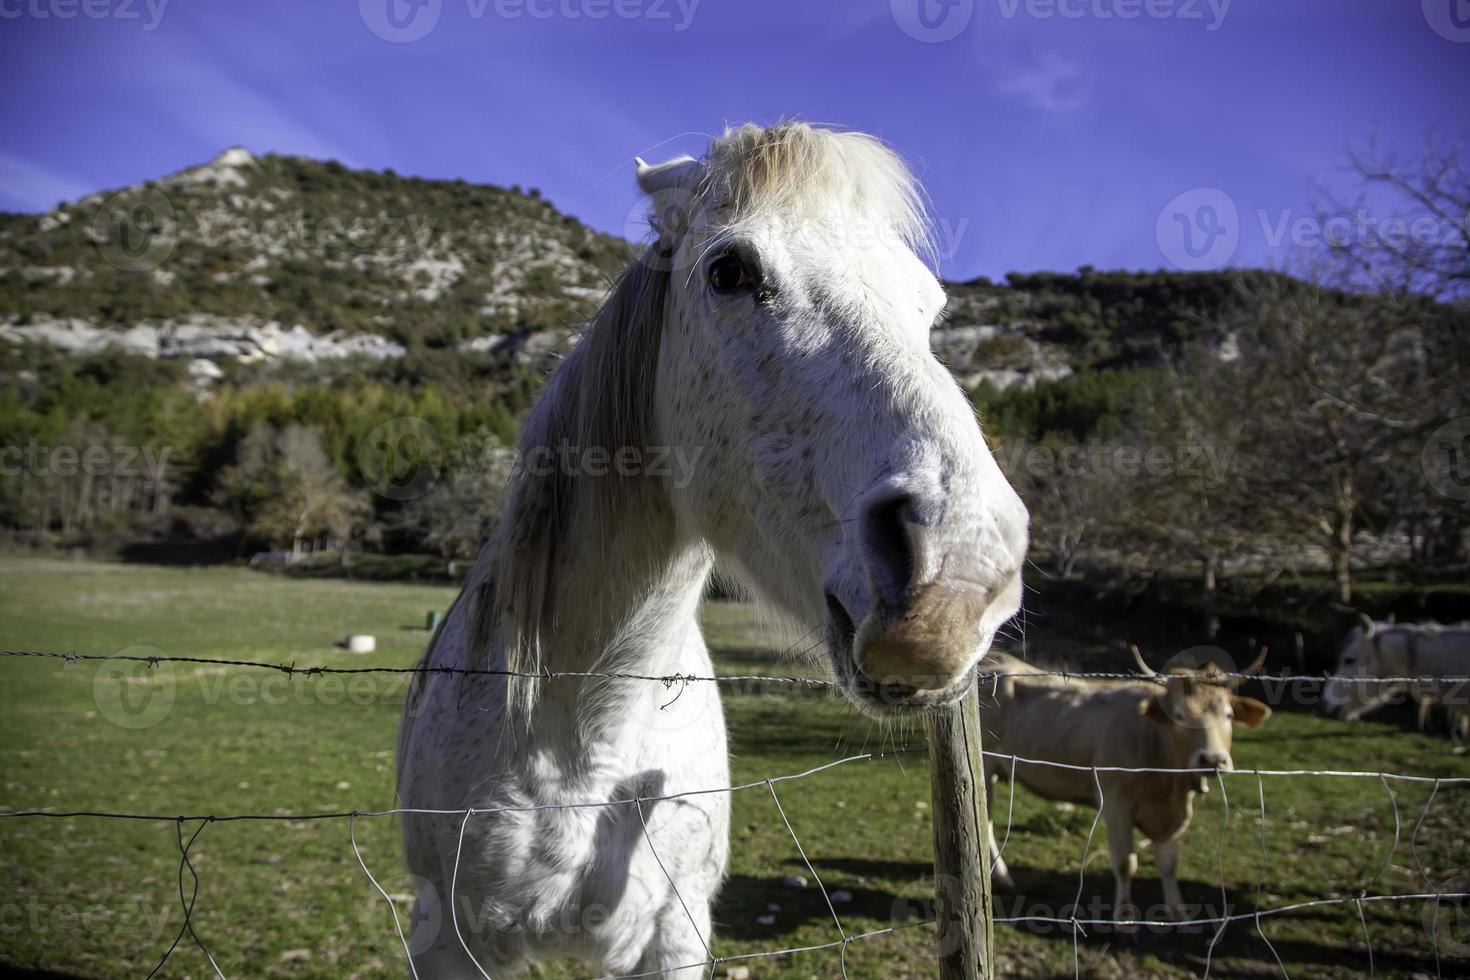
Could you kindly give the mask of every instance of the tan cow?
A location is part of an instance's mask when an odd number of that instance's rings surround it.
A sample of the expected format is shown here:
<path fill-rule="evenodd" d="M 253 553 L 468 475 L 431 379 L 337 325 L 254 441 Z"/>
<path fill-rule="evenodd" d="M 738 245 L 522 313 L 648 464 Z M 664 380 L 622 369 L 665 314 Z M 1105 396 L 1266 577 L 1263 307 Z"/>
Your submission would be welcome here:
<path fill-rule="evenodd" d="M 1135 659 L 1150 678 L 1137 681 L 1085 680 L 1048 675 L 1014 657 L 993 653 L 980 668 L 980 711 L 986 751 L 1086 768 L 1074 769 L 1016 762 L 1015 779 L 1041 798 L 1101 808 L 1116 880 L 1114 915 L 1132 918 L 1131 881 L 1138 868 L 1132 838 L 1135 827 L 1153 842 L 1167 905 L 1175 917 L 1184 915 L 1183 901 L 1176 876 L 1182 838 L 1191 818 L 1194 793 L 1208 791 L 1207 773 L 1093 772 L 1091 767 L 1138 769 L 1231 770 L 1233 723 L 1257 727 L 1271 715 L 1269 706 L 1233 692 L 1244 680 L 1225 678 L 1215 664 L 1154 675 L 1134 648 Z M 1012 760 L 987 755 L 985 765 L 993 817 L 995 780 L 1011 777 Z M 996 881 L 1012 888 L 1008 870 L 1000 857 L 992 827 L 988 833 Z M 1265 649 L 1245 673 L 1255 673 L 1264 661 Z"/>

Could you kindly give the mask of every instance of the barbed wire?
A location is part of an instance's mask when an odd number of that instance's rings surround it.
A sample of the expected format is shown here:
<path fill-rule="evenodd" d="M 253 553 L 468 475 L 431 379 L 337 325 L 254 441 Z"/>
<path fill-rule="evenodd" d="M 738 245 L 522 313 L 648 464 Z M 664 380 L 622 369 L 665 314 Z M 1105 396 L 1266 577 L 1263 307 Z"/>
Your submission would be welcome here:
<path fill-rule="evenodd" d="M 220 658 L 156 654 L 88 654 L 71 652 L 0 650 L 0 657 L 54 659 L 70 662 L 123 661 L 157 666 L 161 664 L 181 664 L 262 669 L 293 675 L 370 675 L 374 674 L 487 676 L 549 680 L 562 679 L 603 679 L 651 681 L 671 686 L 683 683 L 781 683 L 822 688 L 841 689 L 836 682 L 822 678 L 787 675 L 749 675 L 645 674 L 605 671 L 513 671 L 504 669 L 421 665 L 406 667 L 382 666 L 351 667 L 313 666 Z M 1169 675 L 1162 673 L 1147 675 L 1134 672 L 1032 669 L 1025 671 L 982 671 L 979 677 L 996 679 L 1049 677 L 1067 680 L 1108 680 L 1141 682 L 1160 681 Z M 1354 676 L 1337 678 L 1351 684 L 1470 684 L 1470 675 L 1419 675 L 1411 676 Z M 1304 674 L 1255 674 L 1221 671 L 1211 674 L 1211 680 L 1244 680 L 1268 683 L 1329 683 L 1333 677 Z"/>

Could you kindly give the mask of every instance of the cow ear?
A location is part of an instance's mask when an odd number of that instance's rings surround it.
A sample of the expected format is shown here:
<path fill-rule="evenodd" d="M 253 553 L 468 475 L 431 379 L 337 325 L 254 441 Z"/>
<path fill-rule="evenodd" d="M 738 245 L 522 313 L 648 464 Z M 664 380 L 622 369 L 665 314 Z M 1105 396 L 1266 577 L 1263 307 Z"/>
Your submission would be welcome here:
<path fill-rule="evenodd" d="M 1155 696 L 1147 699 L 1140 706 L 1140 713 L 1152 721 L 1159 723 L 1169 722 L 1169 716 L 1159 698 Z"/>
<path fill-rule="evenodd" d="M 1258 700 L 1246 697 L 1234 696 L 1231 700 L 1236 722 L 1240 723 L 1252 728 L 1258 728 L 1272 713 L 1270 707 Z"/>

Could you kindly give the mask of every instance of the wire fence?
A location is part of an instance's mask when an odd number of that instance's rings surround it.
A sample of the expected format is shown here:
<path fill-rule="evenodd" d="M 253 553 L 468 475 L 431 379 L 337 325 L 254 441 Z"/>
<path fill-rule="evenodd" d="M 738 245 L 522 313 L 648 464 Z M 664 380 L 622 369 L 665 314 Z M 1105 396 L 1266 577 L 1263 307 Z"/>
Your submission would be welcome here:
<path fill-rule="evenodd" d="M 1366 908 L 1387 903 L 1434 903 L 1427 931 L 1437 977 L 1443 977 L 1441 940 L 1437 933 L 1440 906 L 1470 904 L 1470 891 L 1436 888 L 1419 852 L 1419 833 L 1442 790 L 1470 789 L 1470 777 L 1422 775 L 1371 770 L 1085 766 L 988 750 L 983 754 L 1010 774 L 1004 836 L 998 835 L 994 862 L 998 865 L 1011 839 L 1018 765 L 1091 773 L 1099 801 L 1081 855 L 1076 896 L 1067 915 L 995 915 L 993 922 L 1015 926 L 1053 926 L 1071 930 L 1075 976 L 1082 977 L 1081 942 L 1094 927 L 1123 931 L 1215 928 L 1206 948 L 1204 973 L 1208 977 L 1219 942 L 1233 923 L 1252 923 L 1284 976 L 1291 975 L 1263 926 L 1266 919 L 1317 908 L 1353 906 L 1361 926 L 1370 974 L 1377 974 Z M 846 766 L 924 752 L 922 748 L 897 747 L 888 751 L 855 754 L 797 772 L 716 788 L 612 800 L 463 809 L 394 808 L 293 813 L 178 813 L 29 809 L 0 811 L 0 820 L 87 819 L 173 823 L 179 851 L 178 892 L 184 923 L 148 977 L 157 977 L 186 939 L 199 948 L 218 978 L 226 976 L 193 923 L 200 880 L 189 853 L 208 825 L 215 823 L 345 821 L 352 854 L 367 879 L 388 906 L 412 975 L 419 976 L 395 901 L 370 870 L 357 842 L 357 821 L 414 814 L 459 818 L 459 841 L 447 899 L 453 933 L 481 976 L 488 978 L 460 927 L 457 888 L 465 831 L 473 819 L 546 810 L 632 808 L 639 819 L 642 836 L 692 923 L 693 917 L 658 854 L 644 810 L 646 805 L 698 796 L 766 790 L 835 925 L 837 940 L 773 950 L 716 955 L 694 922 L 707 956 L 701 960 L 645 973 L 623 973 L 598 980 L 629 980 L 694 969 L 711 978 L 720 967 L 805 953 L 837 950 L 843 977 L 847 976 L 846 951 L 851 944 L 935 924 L 931 917 L 860 932 L 848 932 L 831 894 L 821 879 L 783 805 L 776 787 Z M 1193 918 L 1132 918 L 1082 916 L 1086 869 L 1103 811 L 1103 774 L 1185 775 L 1216 781 L 1224 807 L 1219 840 L 1222 914 Z M 1306 777 L 1378 782 L 1386 793 L 1394 816 L 1393 840 L 1382 866 L 1358 894 L 1332 896 L 1261 907 L 1268 865 L 1266 779 Z M 304 677 L 331 675 L 461 675 L 641 681 L 672 687 L 701 682 L 728 685 L 775 685 L 795 689 L 838 690 L 830 679 L 784 675 L 738 674 L 711 676 L 588 671 L 528 673 L 493 669 L 438 666 L 390 667 L 309 666 L 207 657 L 0 650 L 2 658 L 42 658 L 70 663 L 120 661 L 157 667 L 169 664 L 271 671 Z M 1255 781 L 1261 861 L 1252 910 L 1232 913 L 1223 855 L 1232 806 L 1226 781 Z M 1403 845 L 1404 825 L 1395 784 L 1427 785 L 1429 792 L 1409 832 L 1408 848 L 1424 889 L 1405 893 L 1374 893 Z M 987 679 L 1053 677 L 1068 681 L 1148 681 L 1154 678 L 1134 673 L 1028 669 L 1025 673 L 987 672 Z M 1288 685 L 1326 683 L 1326 678 L 1307 675 L 1259 675 L 1226 671 L 1210 675 L 1217 681 L 1237 680 Z M 1360 682 L 1393 685 L 1467 683 L 1470 677 L 1363 677 Z"/>

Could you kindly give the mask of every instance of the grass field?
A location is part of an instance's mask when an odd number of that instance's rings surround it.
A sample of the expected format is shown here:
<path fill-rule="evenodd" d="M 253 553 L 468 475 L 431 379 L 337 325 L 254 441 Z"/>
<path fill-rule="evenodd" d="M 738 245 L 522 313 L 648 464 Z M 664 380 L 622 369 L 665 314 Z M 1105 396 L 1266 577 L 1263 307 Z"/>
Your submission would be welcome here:
<path fill-rule="evenodd" d="M 54 661 L 5 659 L 0 660 L 0 808 L 187 814 L 269 813 L 279 820 L 206 824 L 190 854 L 201 883 L 192 922 L 227 976 L 348 978 L 404 975 L 386 907 L 356 865 L 345 820 L 294 820 L 313 811 L 371 810 L 392 807 L 392 754 L 404 684 L 398 677 L 331 678 L 176 665 L 122 672 Z M 115 653 L 136 645 L 168 654 L 318 665 L 410 665 L 423 647 L 425 611 L 448 606 L 449 588 L 278 578 L 238 569 L 181 569 L 0 558 L 0 649 Z M 1442 786 L 1409 847 L 1430 788 L 1368 779 L 1266 778 L 1264 829 L 1256 777 L 1236 774 L 1198 804 L 1181 871 L 1186 899 L 1213 916 L 1337 896 L 1431 890 L 1470 872 L 1470 793 Z M 180 927 L 178 824 L 172 820 L 119 821 L 80 818 L 0 818 L 0 963 L 54 977 L 146 976 Z M 787 815 L 828 889 L 851 893 L 837 909 L 848 935 L 910 923 L 928 912 L 931 818 L 925 757 L 920 753 L 840 766 L 779 787 Z M 718 955 L 826 944 L 839 936 L 818 888 L 783 886 L 784 876 L 808 874 L 767 790 L 735 793 L 731 874 L 716 911 Z M 1375 969 L 1379 976 L 1436 975 L 1430 911 L 1421 903 L 1383 903 L 1355 906 L 1318 907 L 1265 918 L 1260 925 L 1292 977 L 1339 977 Z M 876 726 L 833 701 L 749 692 L 726 698 L 736 783 L 794 773 L 855 753 L 923 745 L 915 730 Z M 1470 758 L 1395 723 L 1340 724 L 1304 712 L 1281 711 L 1262 730 L 1237 737 L 1237 765 L 1273 769 L 1380 769 L 1403 773 L 1470 776 Z M 1068 915 L 1094 813 L 1039 801 L 1018 790 L 1006 853 L 1019 891 L 997 897 L 997 915 Z M 1214 928 L 1128 933 L 1091 928 L 1079 944 L 1080 973 L 1089 977 L 1175 977 L 1201 974 Z M 934 975 L 930 929 L 913 925 L 848 947 L 847 975 L 896 979 Z M 1074 975 L 1072 930 L 997 926 L 1001 966 L 1009 976 Z M 722 672 L 769 671 L 770 640 L 744 607 L 711 603 L 705 623 Z M 1282 975 L 1253 923 L 1227 929 L 1213 950 L 1212 977 Z M 391 894 L 404 892 L 395 821 L 378 817 L 356 823 L 363 856 Z M 742 961 L 752 977 L 839 977 L 838 954 L 829 950 Z M 1470 973 L 1470 922 L 1446 908 L 1437 920 L 1441 976 Z M 1113 886 L 1100 829 L 1082 880 L 1083 917 L 1104 912 Z M 198 948 L 185 943 L 160 975 L 203 978 L 213 973 Z M 377 634 L 378 653 L 352 657 L 332 645 L 350 631 Z M 1162 897 L 1146 851 L 1135 896 L 1145 910 Z M 586 976 L 572 966 L 546 965 L 540 977 Z M 1045 645 L 1045 625 L 1031 624 L 1032 644 Z M 1001 790 L 999 831 L 1009 802 Z"/>

